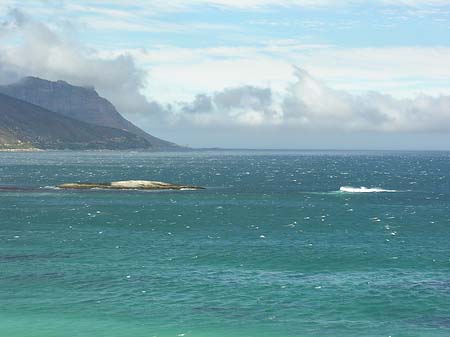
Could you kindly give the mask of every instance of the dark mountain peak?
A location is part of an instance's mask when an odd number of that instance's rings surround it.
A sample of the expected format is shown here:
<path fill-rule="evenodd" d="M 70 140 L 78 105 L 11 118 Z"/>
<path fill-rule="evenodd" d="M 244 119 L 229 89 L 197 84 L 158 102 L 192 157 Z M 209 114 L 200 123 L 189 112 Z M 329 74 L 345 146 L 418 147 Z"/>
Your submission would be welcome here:
<path fill-rule="evenodd" d="M 22 78 L 17 82 L 10 85 L 25 84 L 27 84 L 35 82 L 41 81 L 43 82 L 47 80 L 44 80 L 37 77 L 31 76 L 27 76 Z"/>
<path fill-rule="evenodd" d="M 183 149 L 174 144 L 152 136 L 139 128 L 123 117 L 116 109 L 113 104 L 106 99 L 100 96 L 93 87 L 86 87 L 76 86 L 62 80 L 54 81 L 45 80 L 37 77 L 29 76 L 13 84 L 0 86 L 0 92 L 60 114 L 80 121 L 96 125 L 119 129 L 129 132 L 143 138 L 149 142 L 154 149 L 167 150 Z"/>
<path fill-rule="evenodd" d="M 9 85 L 11 87 L 20 88 L 25 88 L 35 90 L 40 90 L 44 91 L 51 90 L 69 90 L 77 92 L 81 94 L 87 94 L 95 96 L 100 97 L 96 90 L 94 86 L 79 86 L 73 85 L 63 80 L 52 81 L 33 76 L 28 76 L 23 78 L 17 82 Z"/>
<path fill-rule="evenodd" d="M 73 119 L 16 98 L 6 95 L 0 93 L 0 148 L 27 148 L 32 147 L 44 149 L 129 149 L 152 148 L 151 143 L 141 137 L 126 131 L 107 127 L 94 125 Z"/>
<path fill-rule="evenodd" d="M 31 84 L 37 83 L 38 84 L 46 83 L 50 83 L 51 81 L 39 78 L 40 77 L 31 76 L 27 76 L 20 79 L 17 83 L 13 83 L 12 85 Z"/>

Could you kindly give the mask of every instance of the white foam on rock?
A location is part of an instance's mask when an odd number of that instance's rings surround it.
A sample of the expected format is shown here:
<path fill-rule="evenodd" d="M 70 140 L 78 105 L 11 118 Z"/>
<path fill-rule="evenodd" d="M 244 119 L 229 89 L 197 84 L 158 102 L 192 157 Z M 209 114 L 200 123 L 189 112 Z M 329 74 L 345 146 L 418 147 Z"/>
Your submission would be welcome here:
<path fill-rule="evenodd" d="M 172 184 L 156 181 L 136 180 L 130 180 L 128 181 L 117 181 L 111 182 L 111 187 L 128 188 L 132 189 L 135 188 L 147 188 L 162 187 L 171 185 Z"/>

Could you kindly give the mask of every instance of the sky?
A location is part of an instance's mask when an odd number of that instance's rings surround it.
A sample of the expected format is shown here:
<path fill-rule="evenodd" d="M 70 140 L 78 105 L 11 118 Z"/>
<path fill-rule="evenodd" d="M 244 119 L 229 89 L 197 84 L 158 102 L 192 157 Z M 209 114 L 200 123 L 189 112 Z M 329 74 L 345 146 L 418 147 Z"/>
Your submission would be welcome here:
<path fill-rule="evenodd" d="M 54 1 L 50 0 L 0 0 L 0 83 L 11 83 L 24 76 L 36 76 L 52 80 L 64 80 L 75 85 L 94 86 L 99 93 L 111 101 L 125 117 L 153 135 L 184 145 L 195 147 L 312 149 L 367 149 L 450 150 L 450 0 L 189 0 L 129 0 Z"/>

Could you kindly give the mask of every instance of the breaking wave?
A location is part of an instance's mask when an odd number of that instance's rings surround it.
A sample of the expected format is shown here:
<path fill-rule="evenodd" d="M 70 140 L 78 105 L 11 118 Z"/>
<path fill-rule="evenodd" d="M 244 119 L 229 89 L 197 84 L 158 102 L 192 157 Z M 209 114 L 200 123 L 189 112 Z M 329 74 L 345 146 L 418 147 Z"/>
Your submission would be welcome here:
<path fill-rule="evenodd" d="M 40 187 L 44 189 L 54 190 L 58 190 L 60 189 L 56 186 L 47 186 L 43 187 Z"/>
<path fill-rule="evenodd" d="M 390 192 L 388 193 L 397 192 L 399 191 L 395 190 L 390 190 L 379 188 L 371 188 L 361 187 L 341 186 L 339 190 L 340 192 L 351 193 L 383 193 Z"/>

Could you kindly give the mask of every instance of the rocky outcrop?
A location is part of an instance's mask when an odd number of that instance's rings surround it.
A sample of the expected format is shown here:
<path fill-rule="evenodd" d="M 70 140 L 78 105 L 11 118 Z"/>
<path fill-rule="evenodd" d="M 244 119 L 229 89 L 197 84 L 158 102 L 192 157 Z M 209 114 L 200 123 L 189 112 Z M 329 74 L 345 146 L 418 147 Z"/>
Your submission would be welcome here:
<path fill-rule="evenodd" d="M 204 189 L 203 187 L 187 185 L 181 185 L 157 181 L 135 180 L 131 180 L 127 181 L 116 181 L 108 183 L 68 183 L 59 185 L 56 187 L 63 189 L 102 189 L 125 190 L 197 190 Z"/>

